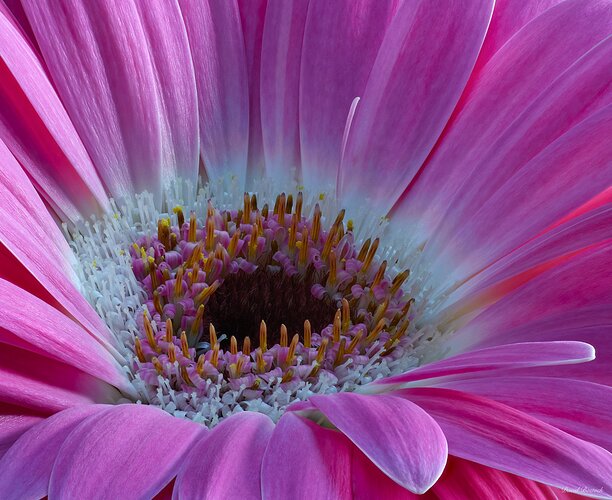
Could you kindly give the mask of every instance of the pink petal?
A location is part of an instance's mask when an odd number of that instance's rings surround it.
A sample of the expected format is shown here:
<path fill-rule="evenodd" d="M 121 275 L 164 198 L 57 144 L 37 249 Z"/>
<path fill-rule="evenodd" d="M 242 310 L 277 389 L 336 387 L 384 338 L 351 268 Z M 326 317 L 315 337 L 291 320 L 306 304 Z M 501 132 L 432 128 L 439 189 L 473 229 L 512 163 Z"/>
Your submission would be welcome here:
<path fill-rule="evenodd" d="M 500 402 L 531 415 L 579 438 L 596 444 L 608 450 L 612 450 L 612 437 L 609 432 L 612 427 L 612 387 L 576 380 L 542 377 L 493 377 L 451 381 L 440 384 L 441 387 L 476 394 Z"/>
<path fill-rule="evenodd" d="M 166 182 L 177 176 L 192 182 L 195 188 L 198 180 L 199 153 L 198 105 L 194 69 L 186 29 L 178 3 L 174 2 L 149 2 L 145 0 L 137 0 L 137 6 L 149 46 L 149 50 L 157 79 L 162 119 L 160 123 L 162 131 L 162 177 Z"/>
<path fill-rule="evenodd" d="M 49 413 L 62 410 L 73 406 L 96 403 L 110 402 L 117 399 L 120 395 L 117 390 L 96 378 L 89 375 L 78 369 L 28 350 L 21 349 L 4 343 L 0 351 L 0 402 L 18 405 L 38 411 Z"/>
<path fill-rule="evenodd" d="M 249 139 L 248 148 L 248 179 L 251 180 L 260 177 L 264 172 L 264 153 L 262 136 L 260 92 L 261 84 L 261 61 L 264 24 L 268 0 L 237 0 L 244 39 L 249 89 L 249 130 L 248 135 Z"/>
<path fill-rule="evenodd" d="M 529 342 L 504 345 L 477 350 L 454 356 L 438 361 L 430 363 L 400 375 L 384 378 L 365 387 L 376 390 L 388 385 L 405 384 L 425 380 L 427 385 L 440 381 L 444 381 L 469 374 L 513 368 L 580 363 L 594 359 L 595 353 L 594 348 L 587 343 L 568 341 L 564 342 Z"/>
<path fill-rule="evenodd" d="M 574 437 L 513 408 L 481 397 L 447 389 L 427 388 L 414 388 L 400 391 L 403 395 L 420 406 L 435 418 L 447 437 L 450 454 L 482 464 L 571 491 L 579 491 L 586 488 L 610 494 L 612 490 L 612 454 L 597 446 Z"/>
<path fill-rule="evenodd" d="M 480 306 L 497 300 L 548 269 L 564 263 L 582 250 L 604 241 L 610 237 L 610 227 L 612 227 L 612 205 L 606 205 L 573 218 L 530 241 L 490 266 L 470 280 L 449 297 L 449 302 L 456 301 L 452 306 L 452 310 L 465 309 L 473 310 Z"/>
<path fill-rule="evenodd" d="M 374 463 L 388 476 L 402 486 L 415 493 L 423 493 L 431 487 L 442 473 L 447 457 L 447 446 L 443 434 L 432 418 L 417 406 L 403 399 L 385 395 L 364 395 L 343 392 L 329 396 L 315 396 L 311 398 L 312 403 Z"/>
<path fill-rule="evenodd" d="M 128 393 L 134 392 L 121 367 L 108 351 L 97 342 L 91 335 L 75 322 L 46 303 L 14 285 L 0 278 L 0 310 L 4 311 L 0 317 L 0 342 L 11 344 L 70 365 L 119 388 Z"/>
<path fill-rule="evenodd" d="M 466 4 L 453 3 L 449 5 L 424 0 L 419 2 L 405 2 L 399 10 L 384 39 L 353 121 L 341 167 L 341 180 L 340 191 L 343 198 L 363 200 L 363 196 L 383 214 L 392 207 L 428 155 L 443 129 L 469 77 L 485 35 L 494 3 L 490 0 L 473 1 Z"/>
<path fill-rule="evenodd" d="M 450 202 L 461 195 L 461 191 L 482 157 L 495 144 L 495 140 L 561 75 L 580 58 L 609 34 L 610 18 L 612 14 L 605 3 L 598 0 L 569 0 L 547 10 L 515 34 L 495 55 L 482 70 L 477 80 L 473 81 L 470 96 L 460 113 L 449 127 L 414 184 L 393 210 L 393 216 L 404 224 L 412 224 L 412 229 L 420 231 L 420 237 L 424 239 L 429 237 L 445 214 Z"/>
<path fill-rule="evenodd" d="M 0 404 L 0 459 L 4 456 L 7 451 L 20 436 L 32 427 L 45 419 L 44 414 L 21 407 L 8 404 Z"/>
<path fill-rule="evenodd" d="M 362 95 L 386 30 L 402 1 L 352 0 L 338 0 L 330 2 L 311 2 L 309 6 L 302 51 L 300 85 L 300 134 L 304 182 L 307 187 L 314 189 L 335 185 L 340 160 L 342 137 L 349 109 L 354 98 Z"/>
<path fill-rule="evenodd" d="M 353 499 L 358 500 L 406 500 L 411 499 L 415 500 L 423 497 L 412 493 L 395 482 L 387 476 L 374 464 L 364 455 L 359 450 L 355 450 L 352 454 L 351 469 L 352 477 Z M 431 490 L 425 494 L 425 498 L 431 497 Z M 435 486 L 431 489 L 435 490 Z"/>
<path fill-rule="evenodd" d="M 24 172 L 2 142 L 0 141 L 0 214 L 0 220 L 8 222 L 0 226 L 0 247 L 4 246 L 23 267 L 21 274 L 25 275 L 30 274 L 54 300 L 53 305 L 61 304 L 61 308 L 75 318 L 93 335 L 106 345 L 113 337 L 100 318 L 78 291 L 72 282 L 78 282 L 69 259 L 74 258 L 64 237 L 44 205 Z M 4 269 L 5 262 L 0 261 L 0 276 L 6 276 L 10 271 Z M 23 277 L 26 282 L 32 283 L 32 279 Z M 0 248 L 0 254 L 7 253 Z"/>
<path fill-rule="evenodd" d="M 262 45 L 261 68 L 261 119 L 266 168 L 267 174 L 291 187 L 291 182 L 296 180 L 300 169 L 300 154 L 298 116 L 301 53 L 307 12 L 309 4 L 307 0 L 292 2 L 270 2 L 267 8 Z"/>
<path fill-rule="evenodd" d="M 442 478 L 432 487 L 432 492 L 438 500 L 456 500 L 468 498 L 479 499 L 495 498 L 512 499 L 524 498 L 534 500 L 543 500 L 548 499 L 553 500 L 558 498 L 550 487 L 510 474 L 491 468 L 482 466 L 476 463 L 450 456 Z"/>
<path fill-rule="evenodd" d="M 199 114 L 201 155 L 209 178 L 214 180 L 230 174 L 235 176 L 239 186 L 245 186 L 248 146 L 249 109 L 246 58 L 239 13 L 235 0 L 204 2 L 198 2 L 194 0 L 179 0 L 189 39 L 197 84 Z"/>
<path fill-rule="evenodd" d="M 323 428 L 313 422 L 302 418 L 293 413 L 285 413 L 276 426 L 264 455 L 262 466 L 262 497 L 270 500 L 327 498 L 344 499 L 351 499 L 351 477 L 350 473 L 351 459 L 351 444 L 341 433 Z"/>
<path fill-rule="evenodd" d="M 160 121 L 163 111 L 156 86 L 154 66 L 149 53 L 146 35 L 134 3 L 117 0 L 100 3 L 77 3 L 25 0 L 23 4 L 58 93 L 106 186 L 115 197 L 121 198 L 135 192 L 146 190 L 159 193 L 160 187 L 162 152 L 162 130 Z"/>
<path fill-rule="evenodd" d="M 451 204 L 448 212 L 430 244 L 432 253 L 442 248 L 455 260 L 453 266 L 466 275 L 483 267 L 538 233 L 560 218 L 589 200 L 608 187 L 611 170 L 605 161 L 612 148 L 596 147 L 586 153 L 583 141 L 586 133 L 595 144 L 605 134 L 612 115 L 612 93 L 606 92 L 611 77 L 607 63 L 612 57 L 612 39 L 597 46 L 584 56 L 553 83 L 542 98 L 536 100 L 495 142 L 477 161 L 479 166 L 461 191 L 461 196 Z M 534 224 L 508 234 L 508 225 L 491 226 L 490 220 L 509 219 L 509 225 L 517 221 L 509 207 L 522 216 L 537 204 L 542 214 L 535 218 Z M 556 195 L 563 197 L 565 201 L 542 207 L 536 202 L 523 208 L 524 200 L 520 193 L 529 190 L 530 200 L 543 200 Z M 590 169 L 589 183 L 574 183 L 570 182 L 587 162 Z M 570 180 L 541 186 L 541 182 L 551 176 Z"/>
<path fill-rule="evenodd" d="M 48 487 L 55 460 L 59 450 L 68 435 L 82 422 L 89 417 L 104 411 L 108 407 L 104 405 L 82 405 L 62 411 L 46 419 L 23 434 L 8 451 L 0 461 L 0 465 L 2 472 L 0 476 L 0 497 L 7 499 L 34 498 L 40 498 L 48 495 Z"/>
<path fill-rule="evenodd" d="M 149 498 L 159 492 L 175 476 L 183 462 L 186 454 L 195 441 L 205 432 L 201 426 L 192 421 L 173 417 L 158 408 L 145 405 L 128 404 L 114 407 L 86 420 L 67 436 L 56 458 L 49 484 L 49 496 L 60 498 L 91 498 L 100 494 L 100 487 L 104 484 L 104 496 L 110 498 Z"/>
<path fill-rule="evenodd" d="M 463 351 L 474 347 L 521 341 L 529 336 L 529 329 L 533 332 L 529 340 L 540 340 L 536 328 L 530 327 L 531 323 L 587 307 L 610 305 L 612 294 L 612 275 L 608 272 L 612 261 L 612 244 L 586 250 L 566 262 L 543 273 L 495 303 L 454 334 L 450 341 L 455 351 Z M 562 329 L 564 325 L 563 321 L 558 321 L 556 325 Z M 551 338 L 548 334 L 551 330 L 550 326 L 546 330 L 546 338 Z M 515 336 L 512 332 L 518 329 L 519 333 Z M 582 323 L 585 327 L 589 325 L 588 321 Z"/>
<path fill-rule="evenodd" d="M 0 110 L 0 136 L 32 177 L 53 207 L 67 218 L 74 220 L 108 206 L 107 196 L 88 155 L 80 140 L 41 63 L 28 42 L 5 14 L 0 13 L 0 98 L 3 104 Z"/>
<path fill-rule="evenodd" d="M 195 444 L 177 478 L 173 494 L 175 498 L 187 499 L 210 498 L 259 498 L 261 490 L 261 464 L 265 449 L 274 429 L 274 425 L 268 417 L 262 414 L 253 412 L 242 412 L 229 417 L 207 434 Z"/>

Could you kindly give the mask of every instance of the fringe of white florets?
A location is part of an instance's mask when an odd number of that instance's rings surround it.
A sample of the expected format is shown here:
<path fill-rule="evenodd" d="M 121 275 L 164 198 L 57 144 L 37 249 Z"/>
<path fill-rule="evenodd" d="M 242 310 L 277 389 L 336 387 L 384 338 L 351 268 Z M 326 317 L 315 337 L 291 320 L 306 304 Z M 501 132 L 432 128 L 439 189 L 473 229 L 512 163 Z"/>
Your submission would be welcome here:
<path fill-rule="evenodd" d="M 219 393 L 218 386 L 213 383 L 205 394 L 177 391 L 170 386 L 169 381 L 159 375 L 157 388 L 141 380 L 139 373 L 129 368 L 139 364 L 134 352 L 134 342 L 138 334 L 137 315 L 143 313 L 146 296 L 132 270 L 129 248 L 142 234 L 156 234 L 158 219 L 171 216 L 174 206 L 182 206 L 187 214 L 191 210 L 205 215 L 208 201 L 212 199 L 218 209 L 228 209 L 240 206 L 243 200 L 243 192 L 235 182 L 227 181 L 207 185 L 197 190 L 188 182 L 175 181 L 166 187 L 161 204 L 146 192 L 118 204 L 112 202 L 112 211 L 101 218 L 83 222 L 77 227 L 63 227 L 78 261 L 77 272 L 83 294 L 112 331 L 117 341 L 117 347 L 125 359 L 124 370 L 141 399 L 133 402 L 158 406 L 174 416 L 191 419 L 213 428 L 223 417 L 244 411 L 258 411 L 277 421 L 291 403 L 308 399 L 313 395 L 357 390 L 361 386 L 378 379 L 404 372 L 441 356 L 441 332 L 432 324 L 424 323 L 418 318 L 430 318 L 445 298 L 444 294 L 433 295 L 432 278 L 421 261 L 421 251 L 407 247 L 406 239 L 390 230 L 386 220 L 377 217 L 365 208 L 346 216 L 354 220 L 354 232 L 357 243 L 368 237 L 381 237 L 382 244 L 379 259 L 389 261 L 391 274 L 410 267 L 411 276 L 404 288 L 415 301 L 413 311 L 416 318 L 410 328 L 411 350 L 397 359 L 373 357 L 367 365 L 350 366 L 350 360 L 338 369 L 339 378 L 322 373 L 315 384 L 304 381 L 291 391 L 280 388 L 281 380 L 271 380 L 262 399 L 246 400 L 240 396 L 246 387 Z M 318 202 L 322 211 L 322 222 L 333 221 L 339 209 L 332 193 L 308 193 L 296 185 L 289 192 L 303 191 L 305 216 Z M 262 201 L 273 201 L 282 190 L 268 179 L 255 183 L 251 190 Z"/>

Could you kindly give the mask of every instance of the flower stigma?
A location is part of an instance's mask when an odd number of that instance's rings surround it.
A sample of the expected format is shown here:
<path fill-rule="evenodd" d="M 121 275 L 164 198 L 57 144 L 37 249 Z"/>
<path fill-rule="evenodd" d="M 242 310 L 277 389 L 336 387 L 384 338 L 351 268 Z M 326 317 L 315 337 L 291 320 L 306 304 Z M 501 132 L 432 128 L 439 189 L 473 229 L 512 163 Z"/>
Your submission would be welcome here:
<path fill-rule="evenodd" d="M 158 213 L 153 197 L 145 193 L 104 219 L 67 232 L 81 264 L 80 272 L 85 294 L 122 344 L 125 357 L 124 370 L 141 397 L 137 402 L 156 405 L 179 417 L 189 418 L 211 427 L 229 415 L 242 411 L 259 411 L 277 420 L 291 403 L 308 399 L 311 395 L 354 390 L 374 380 L 420 365 L 419 344 L 435 342 L 440 333 L 430 325 L 418 324 L 419 300 L 409 292 L 410 269 L 398 267 L 399 259 L 374 236 L 356 238 L 355 225 L 342 208 L 335 213 L 322 194 L 307 196 L 301 191 L 267 196 L 263 205 L 256 193 L 233 193 L 202 189 L 196 199 L 170 205 L 179 196 L 166 194 L 167 213 Z"/>

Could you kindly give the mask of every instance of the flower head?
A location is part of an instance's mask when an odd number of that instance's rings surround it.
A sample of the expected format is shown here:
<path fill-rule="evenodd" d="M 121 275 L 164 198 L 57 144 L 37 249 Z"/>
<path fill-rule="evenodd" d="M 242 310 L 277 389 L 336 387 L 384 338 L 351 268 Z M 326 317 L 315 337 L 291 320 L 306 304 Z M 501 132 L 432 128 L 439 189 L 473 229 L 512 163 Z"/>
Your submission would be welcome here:
<path fill-rule="evenodd" d="M 0 5 L 0 374 L 0 497 L 150 497 L 171 492 L 177 498 L 394 498 L 430 492 L 438 497 L 543 497 L 573 493 L 612 497 L 611 413 L 609 329 L 612 319 L 610 161 L 610 4 L 604 0 L 415 2 L 357 0 L 297 1 L 60 2 L 24 0 Z"/>

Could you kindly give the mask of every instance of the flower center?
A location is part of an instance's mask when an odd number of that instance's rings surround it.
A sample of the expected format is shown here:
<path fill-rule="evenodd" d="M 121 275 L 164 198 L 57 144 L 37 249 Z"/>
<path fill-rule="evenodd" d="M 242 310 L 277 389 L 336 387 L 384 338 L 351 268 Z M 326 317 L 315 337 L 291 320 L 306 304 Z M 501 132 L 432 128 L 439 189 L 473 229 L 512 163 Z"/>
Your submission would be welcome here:
<path fill-rule="evenodd" d="M 259 211 L 256 198 L 245 193 L 241 209 L 219 211 L 210 203 L 200 224 L 194 211 L 187 222 L 180 207 L 175 208 L 176 224 L 167 219 L 159 219 L 157 236 L 141 236 L 132 248 L 133 270 L 147 294 L 147 309 L 143 315 L 140 335 L 134 342 L 140 370 L 148 380 L 153 375 L 167 380 L 174 389 L 188 392 L 194 389 L 205 392 L 213 382 L 222 391 L 242 390 L 243 400 L 270 396 L 277 388 L 289 391 L 305 382 L 314 383 L 324 374 L 339 381 L 344 373 L 381 357 L 392 356 L 408 329 L 411 300 L 404 296 L 401 286 L 409 275 L 405 270 L 390 281 L 386 275 L 387 261 L 374 262 L 379 242 L 367 240 L 358 252 L 354 244 L 351 223 L 344 227 L 344 210 L 326 231 L 322 226 L 320 206 L 316 205 L 311 219 L 302 215 L 303 195 L 298 193 L 293 211 L 293 196 L 279 195 L 272 211 L 266 205 Z"/>
<path fill-rule="evenodd" d="M 236 195 L 201 192 L 198 198 L 180 202 L 169 214 L 159 213 L 151 195 L 139 195 L 111 217 L 89 224 L 72 234 L 72 245 L 81 263 L 80 271 L 85 293 L 125 347 L 126 370 L 143 403 L 157 405 L 173 414 L 214 426 L 224 417 L 245 410 L 264 412 L 275 421 L 292 402 L 308 399 L 311 395 L 353 390 L 372 381 L 417 366 L 422 355 L 420 344 L 429 343 L 438 335 L 434 328 L 415 322 L 415 302 L 405 290 L 409 271 L 395 268 L 398 253 L 381 247 L 378 237 L 355 242 L 353 223 L 345 218 L 344 210 L 332 216 L 326 202 L 306 204 L 302 195 L 278 195 L 273 205 L 258 206 L 257 196 L 244 194 L 239 206 L 228 204 Z M 211 200 L 220 198 L 223 208 L 216 208 Z"/>

